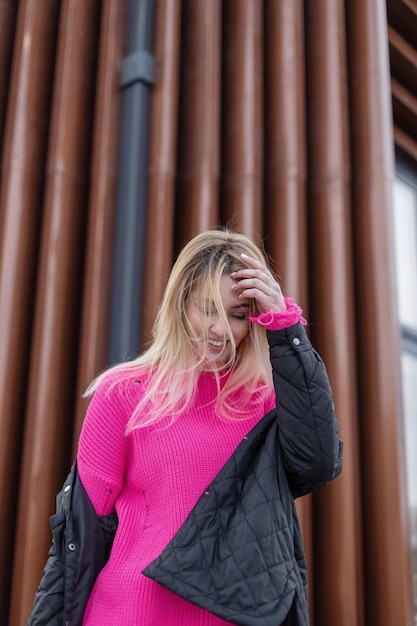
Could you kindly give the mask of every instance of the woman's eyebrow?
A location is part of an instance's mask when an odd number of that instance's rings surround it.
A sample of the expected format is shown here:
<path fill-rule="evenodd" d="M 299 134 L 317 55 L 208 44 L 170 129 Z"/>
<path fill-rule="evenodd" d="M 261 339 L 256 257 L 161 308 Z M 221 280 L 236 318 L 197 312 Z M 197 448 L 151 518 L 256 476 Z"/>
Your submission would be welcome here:
<path fill-rule="evenodd" d="M 237 310 L 244 309 L 248 309 L 250 308 L 250 304 L 248 303 L 242 303 L 231 306 L 233 307 L 230 308 L 234 310 L 237 309 Z"/>

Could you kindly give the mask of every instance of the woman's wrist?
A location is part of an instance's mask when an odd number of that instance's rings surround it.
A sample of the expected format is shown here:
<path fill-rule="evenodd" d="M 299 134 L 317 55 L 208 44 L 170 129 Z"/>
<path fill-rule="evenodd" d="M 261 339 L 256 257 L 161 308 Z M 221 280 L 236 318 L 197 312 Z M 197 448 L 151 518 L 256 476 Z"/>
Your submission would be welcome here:
<path fill-rule="evenodd" d="M 299 322 L 304 325 L 306 325 L 307 321 L 302 315 L 303 312 L 300 306 L 296 304 L 293 298 L 289 297 L 284 298 L 287 309 L 286 311 L 271 311 L 264 313 L 251 313 L 250 318 L 250 322 L 264 326 L 268 330 L 279 330 L 291 327 Z"/>

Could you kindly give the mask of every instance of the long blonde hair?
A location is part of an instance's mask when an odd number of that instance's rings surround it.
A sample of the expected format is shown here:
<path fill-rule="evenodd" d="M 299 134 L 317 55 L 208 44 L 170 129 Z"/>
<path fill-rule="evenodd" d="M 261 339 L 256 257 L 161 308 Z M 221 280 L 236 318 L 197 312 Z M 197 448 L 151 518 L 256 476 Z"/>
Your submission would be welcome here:
<path fill-rule="evenodd" d="M 174 420 L 189 406 L 193 399 L 204 356 L 198 360 L 191 338 L 186 311 L 186 302 L 191 293 L 197 293 L 197 297 L 212 302 L 226 329 L 227 338 L 233 349 L 226 366 L 230 374 L 224 387 L 220 388 L 221 371 L 214 371 L 219 392 L 216 404 L 216 411 L 219 417 L 225 419 L 242 419 L 242 406 L 251 401 L 263 401 L 263 396 L 272 389 L 272 379 L 268 345 L 264 328 L 250 323 L 247 335 L 236 348 L 220 293 L 220 280 L 222 276 L 246 267 L 241 258 L 242 253 L 248 255 L 268 266 L 267 258 L 247 236 L 223 228 L 203 232 L 195 237 L 182 249 L 172 269 L 152 331 L 152 342 L 145 352 L 135 359 L 115 366 L 99 375 L 88 388 L 86 395 L 91 395 L 109 371 L 120 370 L 122 379 L 144 376 L 144 395 L 135 409 L 128 423 L 127 432 L 159 422 L 168 416 Z M 233 394 L 239 388 L 238 406 L 233 400 Z M 256 310 L 251 300 L 251 310 Z"/>

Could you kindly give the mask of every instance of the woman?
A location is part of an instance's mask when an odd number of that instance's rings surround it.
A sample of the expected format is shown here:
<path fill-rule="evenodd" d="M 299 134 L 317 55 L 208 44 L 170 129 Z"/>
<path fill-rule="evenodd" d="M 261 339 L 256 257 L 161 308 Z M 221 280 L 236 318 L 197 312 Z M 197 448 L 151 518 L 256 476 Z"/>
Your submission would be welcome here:
<path fill-rule="evenodd" d="M 302 311 L 291 298 L 284 298 L 263 254 L 246 236 L 225 229 L 206 231 L 188 242 L 173 267 L 155 324 L 151 346 L 134 361 L 123 363 L 101 374 L 88 389 L 92 396 L 80 437 L 77 459 L 78 477 L 99 519 L 116 512 L 118 522 L 110 557 L 99 573 L 88 597 L 82 623 L 86 626 L 218 626 L 222 624 L 308 624 L 305 561 L 293 499 L 324 485 L 341 472 L 341 446 L 328 379 L 322 362 L 304 334 Z"/>

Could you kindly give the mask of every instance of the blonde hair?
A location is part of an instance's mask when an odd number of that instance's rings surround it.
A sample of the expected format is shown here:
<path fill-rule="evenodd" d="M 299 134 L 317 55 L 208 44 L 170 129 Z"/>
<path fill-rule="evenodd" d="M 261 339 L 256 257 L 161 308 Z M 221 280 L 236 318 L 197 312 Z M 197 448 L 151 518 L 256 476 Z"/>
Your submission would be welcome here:
<path fill-rule="evenodd" d="M 220 292 L 220 279 L 225 275 L 246 267 L 241 258 L 242 254 L 249 255 L 268 267 L 267 256 L 246 236 L 224 228 L 202 232 L 185 245 L 173 266 L 152 331 L 153 340 L 144 353 L 134 360 L 117 365 L 99 375 L 88 388 L 86 395 L 92 394 L 109 371 L 120 370 L 122 379 L 143 376 L 144 395 L 135 409 L 127 426 L 127 432 L 159 422 L 168 416 L 174 420 L 192 403 L 205 354 L 196 359 L 196 354 L 190 334 L 186 311 L 186 303 L 191 292 L 199 298 L 212 302 L 225 327 L 227 339 L 232 347 L 232 353 L 225 366 L 230 374 L 224 386 L 220 389 L 221 370 L 214 371 L 219 392 L 216 404 L 217 415 L 223 419 L 242 419 L 242 409 L 248 402 L 263 401 L 264 395 L 272 389 L 272 379 L 268 345 L 265 330 L 257 324 L 249 324 L 248 333 L 236 348 Z M 232 396 L 238 388 L 239 392 L 238 406 Z M 255 310 L 252 300 L 251 311 Z"/>

